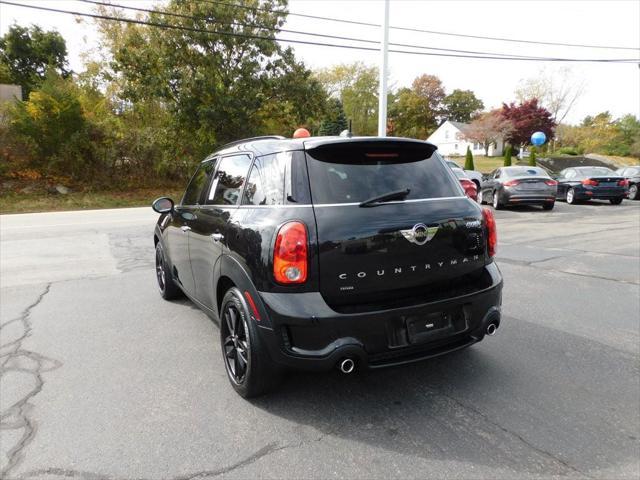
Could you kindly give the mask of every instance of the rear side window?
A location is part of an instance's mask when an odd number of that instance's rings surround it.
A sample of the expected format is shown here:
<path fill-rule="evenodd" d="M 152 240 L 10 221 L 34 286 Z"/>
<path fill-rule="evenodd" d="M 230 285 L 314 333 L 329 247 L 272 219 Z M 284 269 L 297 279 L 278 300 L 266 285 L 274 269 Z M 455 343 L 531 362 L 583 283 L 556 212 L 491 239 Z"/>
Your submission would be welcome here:
<path fill-rule="evenodd" d="M 238 205 L 240 196 L 251 162 L 250 156 L 245 155 L 238 155 L 221 158 L 213 180 L 206 203 L 214 205 Z"/>
<path fill-rule="evenodd" d="M 251 172 L 244 191 L 243 205 L 279 205 L 284 203 L 285 168 L 291 156 L 291 152 L 284 152 L 278 154 L 268 155 L 255 159 Z"/>
<path fill-rule="evenodd" d="M 195 205 L 199 203 L 202 191 L 206 184 L 208 179 L 212 172 L 214 164 L 215 162 L 211 161 L 206 163 L 201 164 L 192 178 L 183 196 L 182 205 Z"/>
<path fill-rule="evenodd" d="M 449 197 L 461 195 L 458 183 L 450 174 L 450 170 L 435 151 L 420 155 L 415 151 L 405 152 L 392 146 L 381 151 L 370 149 L 364 151 L 338 152 L 334 157 L 329 150 L 318 155 L 312 150 L 307 153 L 309 177 L 313 202 L 317 204 L 327 204 L 361 202 L 370 198 L 399 190 L 410 189 L 407 200 Z"/>

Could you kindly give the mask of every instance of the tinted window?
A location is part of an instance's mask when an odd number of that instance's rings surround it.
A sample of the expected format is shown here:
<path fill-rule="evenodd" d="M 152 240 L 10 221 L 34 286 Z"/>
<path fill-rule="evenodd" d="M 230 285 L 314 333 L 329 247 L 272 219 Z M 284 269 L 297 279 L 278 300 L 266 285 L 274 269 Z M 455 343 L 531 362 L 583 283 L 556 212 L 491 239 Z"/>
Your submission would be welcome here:
<path fill-rule="evenodd" d="M 287 163 L 291 156 L 290 152 L 285 152 L 277 154 L 264 156 L 255 159 L 244 193 L 243 205 L 278 205 L 284 203 L 284 192 L 285 170 Z"/>
<path fill-rule="evenodd" d="M 505 176 L 509 177 L 526 176 L 543 176 L 547 177 L 548 175 L 546 171 L 540 168 L 536 167 L 507 167 L 503 169 Z"/>
<path fill-rule="evenodd" d="M 410 192 L 406 200 L 455 196 L 461 195 L 458 184 L 451 176 L 448 169 L 437 154 L 433 153 L 427 158 L 409 158 L 400 153 L 370 153 L 354 152 L 355 161 L 351 158 L 344 156 L 333 158 L 329 155 L 323 155 L 322 160 L 316 159 L 312 150 L 308 155 L 309 177 L 313 202 L 317 204 L 361 202 L 370 198 L 391 192 L 409 188 Z"/>
<path fill-rule="evenodd" d="M 201 194 L 213 169 L 214 163 L 213 161 L 201 164 L 192 178 L 183 196 L 182 205 L 194 205 L 198 204 L 201 197 Z"/>
<path fill-rule="evenodd" d="M 249 156 L 245 155 L 238 155 L 236 156 L 224 157 L 220 161 L 213 180 L 211 186 L 206 204 L 223 205 L 236 205 L 239 201 L 242 189 L 251 161 Z"/>
<path fill-rule="evenodd" d="M 574 170 L 568 170 L 565 175 L 566 178 L 571 179 L 569 178 L 574 178 L 576 175 L 576 171 Z"/>

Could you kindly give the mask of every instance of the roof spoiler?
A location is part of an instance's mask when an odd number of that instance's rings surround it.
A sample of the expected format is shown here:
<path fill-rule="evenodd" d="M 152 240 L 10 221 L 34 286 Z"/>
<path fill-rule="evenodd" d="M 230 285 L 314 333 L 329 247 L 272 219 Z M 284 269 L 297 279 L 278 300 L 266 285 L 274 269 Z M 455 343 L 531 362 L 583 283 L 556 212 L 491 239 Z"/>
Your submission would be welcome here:
<path fill-rule="evenodd" d="M 375 163 L 380 161 L 401 162 L 409 162 L 423 160 L 431 157 L 437 149 L 435 145 L 419 140 L 392 138 L 340 138 L 334 139 L 305 142 L 305 149 L 315 158 L 322 161 L 344 163 Z"/>

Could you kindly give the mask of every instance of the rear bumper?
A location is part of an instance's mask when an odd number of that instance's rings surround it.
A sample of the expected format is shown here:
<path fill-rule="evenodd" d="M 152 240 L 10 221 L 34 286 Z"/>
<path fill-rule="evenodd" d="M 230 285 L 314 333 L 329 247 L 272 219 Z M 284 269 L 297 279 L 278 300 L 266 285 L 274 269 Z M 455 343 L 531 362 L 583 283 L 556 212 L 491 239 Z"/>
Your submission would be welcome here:
<path fill-rule="evenodd" d="M 267 347 L 272 359 L 283 366 L 296 369 L 326 371 L 336 367 L 340 359 L 351 358 L 355 360 L 359 368 L 378 368 L 414 362 L 440 355 L 466 347 L 483 339 L 488 323 L 500 324 L 502 287 L 502 277 L 495 262 L 484 267 L 491 278 L 490 286 L 474 293 L 423 304 L 381 311 L 350 314 L 338 313 L 330 308 L 319 293 L 290 294 L 259 293 L 273 328 L 260 328 L 261 340 Z M 409 332 L 410 326 L 434 317 L 444 316 L 449 319 L 448 326 L 417 334 Z"/>
<path fill-rule="evenodd" d="M 592 188 L 588 189 L 584 188 L 574 188 L 574 195 L 577 200 L 598 199 L 602 199 L 604 200 L 620 198 L 626 198 L 628 194 L 628 190 L 626 188 L 622 187 L 617 188 L 611 187 L 604 189 Z"/>
<path fill-rule="evenodd" d="M 516 192 L 512 192 L 505 190 L 502 194 L 502 202 L 506 204 L 542 204 L 554 202 L 556 199 L 556 191 L 545 191 L 526 193 Z"/>

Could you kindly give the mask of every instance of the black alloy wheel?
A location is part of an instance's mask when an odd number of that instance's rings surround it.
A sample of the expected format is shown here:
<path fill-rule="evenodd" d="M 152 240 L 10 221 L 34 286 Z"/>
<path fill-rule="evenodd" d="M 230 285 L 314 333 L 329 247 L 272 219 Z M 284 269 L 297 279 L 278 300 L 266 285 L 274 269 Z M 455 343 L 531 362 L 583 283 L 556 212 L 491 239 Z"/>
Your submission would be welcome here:
<path fill-rule="evenodd" d="M 169 300 L 177 298 L 182 294 L 180 289 L 173 279 L 167 263 L 163 248 L 159 241 L 156 246 L 155 265 L 157 281 L 161 296 L 166 300 Z"/>
<path fill-rule="evenodd" d="M 226 372 L 232 387 L 241 396 L 245 398 L 253 397 L 266 393 L 278 385 L 281 379 L 282 369 L 279 365 L 275 364 L 267 352 L 267 348 L 262 342 L 256 320 L 251 316 L 246 302 L 240 290 L 232 286 L 223 297 L 220 313 L 220 337 L 222 353 Z"/>
<path fill-rule="evenodd" d="M 242 384 L 250 367 L 250 359 L 249 355 L 250 349 L 250 341 L 247 331 L 246 321 L 235 303 L 229 302 L 225 306 L 222 317 L 221 332 L 223 340 L 223 352 L 227 371 L 232 382 L 238 385 Z"/>

